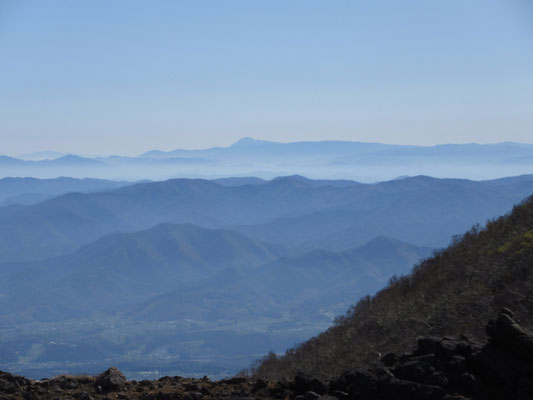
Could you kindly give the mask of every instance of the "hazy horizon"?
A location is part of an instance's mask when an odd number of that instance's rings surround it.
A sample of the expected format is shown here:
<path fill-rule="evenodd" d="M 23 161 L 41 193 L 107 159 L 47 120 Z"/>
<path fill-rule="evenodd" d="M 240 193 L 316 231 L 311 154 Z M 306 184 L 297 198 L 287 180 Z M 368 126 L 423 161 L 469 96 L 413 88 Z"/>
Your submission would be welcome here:
<path fill-rule="evenodd" d="M 82 157 L 92 158 L 116 156 L 133 157 L 140 156 L 151 151 L 156 151 L 169 152 L 177 150 L 185 150 L 189 151 L 200 150 L 206 150 L 214 148 L 224 148 L 232 146 L 244 139 L 251 139 L 260 142 L 267 142 L 285 144 L 304 142 L 311 142 L 315 143 L 324 142 L 347 142 L 373 144 L 382 144 L 396 146 L 413 146 L 427 148 L 439 146 L 456 145 L 495 145 L 508 143 L 522 145 L 533 145 L 533 139 L 531 142 L 506 140 L 487 142 L 467 142 L 457 143 L 445 142 L 433 144 L 401 143 L 394 143 L 351 140 L 340 140 L 336 139 L 289 141 L 268 140 L 261 138 L 250 137 L 246 136 L 226 144 L 216 146 L 196 147 L 178 147 L 169 145 L 169 148 L 151 148 L 147 147 L 144 151 L 129 154 L 123 153 L 100 153 L 96 154 L 84 153 L 78 153 L 71 151 L 58 151 L 52 148 L 46 148 L 30 152 L 15 154 L 4 153 L 0 154 L 15 158 L 21 158 L 39 155 L 49 153 L 56 153 L 57 158 L 66 155 L 74 155 Z M 36 160 L 42 158 L 34 158 Z"/>
<path fill-rule="evenodd" d="M 108 154 L 137 155 L 149 150 L 196 149 L 228 145 L 246 136 L 282 142 L 332 140 L 427 145 L 454 143 L 532 142 L 533 119 L 533 31 L 530 24 L 533 8 L 528 0 L 484 0 L 429 3 L 425 1 L 333 4 L 311 1 L 250 3 L 245 1 L 215 2 L 132 1 L 52 2 L 0 0 L 0 137 L 2 154 L 18 155 L 47 150 L 78 154 Z"/>

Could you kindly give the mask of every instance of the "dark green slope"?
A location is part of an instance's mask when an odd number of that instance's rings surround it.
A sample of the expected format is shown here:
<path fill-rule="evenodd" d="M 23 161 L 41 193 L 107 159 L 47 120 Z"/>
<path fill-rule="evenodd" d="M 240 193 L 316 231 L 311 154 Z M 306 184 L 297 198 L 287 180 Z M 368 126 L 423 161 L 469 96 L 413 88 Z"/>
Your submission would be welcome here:
<path fill-rule="evenodd" d="M 332 327 L 318 336 L 289 351 L 281 358 L 272 357 L 258 366 L 254 373 L 261 377 L 290 377 L 299 371 L 322 377 L 331 377 L 355 366 L 368 365 L 387 352 L 406 352 L 413 347 L 417 336 L 430 335 L 440 336 L 452 334 L 456 335 L 467 334 L 484 338 L 486 322 L 503 307 L 509 307 L 516 312 L 525 327 L 532 328 L 533 322 L 533 199 L 530 198 L 507 215 L 491 222 L 482 230 L 472 229 L 446 249 L 418 265 L 410 274 L 395 281 L 372 297 L 364 298 Z"/>

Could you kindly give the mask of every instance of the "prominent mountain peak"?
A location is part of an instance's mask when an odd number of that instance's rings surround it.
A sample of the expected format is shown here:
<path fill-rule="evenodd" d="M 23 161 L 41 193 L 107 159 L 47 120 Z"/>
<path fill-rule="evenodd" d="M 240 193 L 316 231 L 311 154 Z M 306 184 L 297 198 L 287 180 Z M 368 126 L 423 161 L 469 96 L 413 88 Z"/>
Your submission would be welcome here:
<path fill-rule="evenodd" d="M 312 180 L 306 177 L 301 175 L 296 174 L 294 175 L 282 176 L 274 178 L 271 180 L 272 182 L 289 181 L 307 182 L 311 182 Z"/>
<path fill-rule="evenodd" d="M 249 137 L 244 137 L 231 145 L 230 147 L 240 147 L 253 146 L 266 144 L 270 143 L 274 143 L 276 142 L 260 140 Z"/>
<path fill-rule="evenodd" d="M 60 160 L 78 160 L 83 159 L 83 157 L 73 154 L 67 154 L 57 158 Z"/>

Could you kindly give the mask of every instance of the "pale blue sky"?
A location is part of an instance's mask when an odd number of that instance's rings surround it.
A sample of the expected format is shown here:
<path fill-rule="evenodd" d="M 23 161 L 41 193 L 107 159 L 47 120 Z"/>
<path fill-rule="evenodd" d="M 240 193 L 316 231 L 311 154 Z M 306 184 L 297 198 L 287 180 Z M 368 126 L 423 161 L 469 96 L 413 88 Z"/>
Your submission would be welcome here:
<path fill-rule="evenodd" d="M 244 136 L 281 141 L 338 139 L 426 145 L 445 143 L 516 141 L 533 143 L 533 2 L 529 0 L 279 1 L 214 1 L 52 0 L 46 1 L 0 0 L 0 154 L 14 155 L 47 149 L 84 154 L 137 154 L 150 149 L 195 148 L 229 144 Z"/>

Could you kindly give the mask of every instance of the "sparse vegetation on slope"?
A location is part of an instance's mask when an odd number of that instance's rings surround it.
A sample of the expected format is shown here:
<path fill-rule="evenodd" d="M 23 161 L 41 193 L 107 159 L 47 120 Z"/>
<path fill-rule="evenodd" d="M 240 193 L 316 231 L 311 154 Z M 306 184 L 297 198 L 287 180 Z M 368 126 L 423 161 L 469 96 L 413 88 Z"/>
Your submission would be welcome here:
<path fill-rule="evenodd" d="M 485 338 L 484 328 L 487 321 L 503 307 L 508 307 L 514 310 L 524 326 L 530 328 L 533 324 L 533 199 L 532 196 L 506 216 L 490 221 L 483 230 L 476 226 L 461 237 L 454 239 L 450 246 L 414 267 L 409 275 L 392 279 L 389 285 L 374 296 L 361 299 L 347 314 L 337 319 L 335 325 L 320 335 L 288 351 L 281 358 L 271 353 L 255 366 L 252 371 L 253 375 L 265 379 L 276 379 L 289 378 L 300 372 L 321 378 L 330 378 L 356 366 L 364 366 L 377 360 L 386 352 L 407 352 L 416 342 L 417 337 L 425 335 L 472 335 L 481 339 Z"/>

